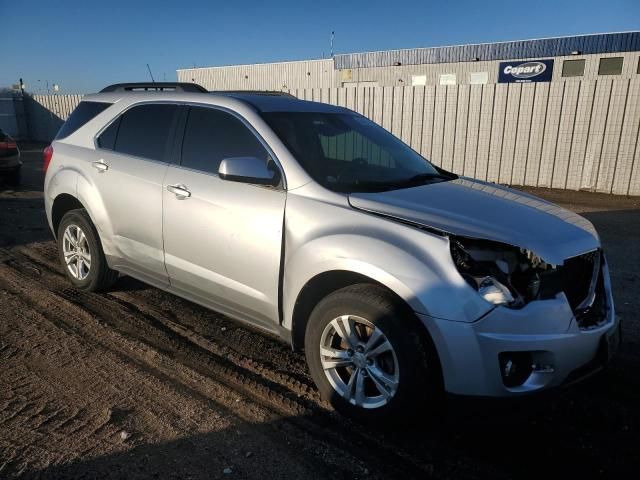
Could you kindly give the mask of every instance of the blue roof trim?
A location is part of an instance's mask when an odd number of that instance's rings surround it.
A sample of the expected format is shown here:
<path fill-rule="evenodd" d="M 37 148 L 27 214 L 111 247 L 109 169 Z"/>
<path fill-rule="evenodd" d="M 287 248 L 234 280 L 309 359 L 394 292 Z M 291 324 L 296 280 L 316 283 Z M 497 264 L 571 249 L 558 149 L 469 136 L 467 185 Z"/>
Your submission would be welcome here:
<path fill-rule="evenodd" d="M 640 51 L 640 32 L 626 32 L 531 40 L 506 42 L 502 43 L 407 49 L 347 54 L 339 54 L 334 56 L 334 65 L 336 69 L 362 68 L 392 66 L 398 62 L 403 65 L 469 62 L 477 58 L 482 61 L 551 57 L 570 55 L 572 51 L 578 51 L 582 54 L 610 53 Z"/>

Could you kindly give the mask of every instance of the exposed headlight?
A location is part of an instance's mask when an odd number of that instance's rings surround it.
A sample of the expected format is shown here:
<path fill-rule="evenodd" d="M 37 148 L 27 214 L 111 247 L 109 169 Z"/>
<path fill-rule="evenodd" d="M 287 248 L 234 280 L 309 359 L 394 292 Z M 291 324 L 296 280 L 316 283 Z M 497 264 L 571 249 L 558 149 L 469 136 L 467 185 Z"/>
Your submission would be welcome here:
<path fill-rule="evenodd" d="M 497 305 L 510 304 L 515 300 L 508 288 L 492 277 L 485 277 L 478 286 L 478 292 L 483 298 L 489 302 Z"/>
<path fill-rule="evenodd" d="M 512 308 L 520 308 L 530 301 L 539 298 L 550 298 L 557 293 L 557 289 L 552 287 L 544 291 L 541 287 L 541 279 L 553 276 L 556 272 L 556 267 L 546 263 L 532 252 L 512 246 L 490 241 L 461 238 L 451 236 L 450 240 L 451 254 L 458 271 L 463 277 L 485 300 L 496 305 L 503 305 Z M 554 282 L 547 281 L 547 284 L 552 286 Z"/>

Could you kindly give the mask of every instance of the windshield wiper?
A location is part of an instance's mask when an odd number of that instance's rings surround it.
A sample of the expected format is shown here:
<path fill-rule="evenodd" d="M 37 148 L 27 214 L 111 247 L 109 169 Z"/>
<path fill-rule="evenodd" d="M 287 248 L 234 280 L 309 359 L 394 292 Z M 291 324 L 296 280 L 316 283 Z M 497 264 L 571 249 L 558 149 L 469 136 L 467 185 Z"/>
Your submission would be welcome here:
<path fill-rule="evenodd" d="M 447 175 L 440 173 L 424 173 L 418 174 L 401 181 L 394 183 L 404 184 L 408 184 L 419 183 L 423 181 L 427 181 L 435 179 L 450 180 L 457 178 L 453 175 Z"/>
<path fill-rule="evenodd" d="M 406 179 L 392 180 L 358 180 L 352 183 L 344 183 L 338 182 L 334 185 L 338 185 L 346 191 L 350 190 L 367 191 L 382 191 L 403 188 L 425 184 L 433 180 L 439 180 L 446 181 L 458 178 L 456 174 L 447 174 L 436 172 L 434 173 L 423 173 L 415 175 Z"/>

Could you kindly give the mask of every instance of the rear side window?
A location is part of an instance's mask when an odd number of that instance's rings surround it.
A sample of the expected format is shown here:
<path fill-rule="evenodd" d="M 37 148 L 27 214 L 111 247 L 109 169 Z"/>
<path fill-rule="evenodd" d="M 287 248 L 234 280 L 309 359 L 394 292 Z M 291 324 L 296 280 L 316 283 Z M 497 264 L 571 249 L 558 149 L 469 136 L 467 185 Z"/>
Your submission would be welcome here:
<path fill-rule="evenodd" d="M 191 107 L 187 121 L 182 148 L 182 166 L 205 172 L 217 174 L 219 165 L 223 159 L 234 157 L 256 157 L 268 161 L 269 156 L 267 151 L 252 131 L 235 116 L 220 110 L 209 108 Z"/>
<path fill-rule="evenodd" d="M 173 128 L 173 124 L 178 106 L 165 104 L 148 104 L 134 107 L 126 112 L 106 130 L 102 133 L 98 141 L 100 145 L 104 144 L 107 149 L 111 144 L 116 152 L 158 161 L 165 161 L 166 146 L 171 142 L 170 134 Z"/>
<path fill-rule="evenodd" d="M 119 128 L 120 122 L 122 117 L 118 117 L 115 121 L 110 124 L 109 127 L 104 130 L 97 139 L 98 145 L 101 148 L 110 150 L 114 150 L 115 146 L 116 139 Z"/>
<path fill-rule="evenodd" d="M 71 114 L 58 132 L 55 138 L 56 140 L 64 138 L 72 134 L 96 116 L 107 108 L 113 104 L 109 103 L 101 102 L 82 101 Z"/>

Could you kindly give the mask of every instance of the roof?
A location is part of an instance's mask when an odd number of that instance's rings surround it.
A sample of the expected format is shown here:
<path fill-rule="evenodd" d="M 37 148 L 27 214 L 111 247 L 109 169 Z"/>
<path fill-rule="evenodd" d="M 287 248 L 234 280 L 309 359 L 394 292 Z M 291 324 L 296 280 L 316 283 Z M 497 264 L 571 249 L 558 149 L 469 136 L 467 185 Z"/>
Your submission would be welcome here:
<path fill-rule="evenodd" d="M 145 91 L 106 87 L 101 92 L 87 95 L 83 98 L 84 101 L 107 102 L 114 103 L 124 99 L 135 102 L 152 101 L 180 101 L 189 103 L 206 102 L 206 98 L 221 97 L 228 98 L 249 106 L 255 110 L 262 112 L 307 112 L 340 113 L 351 112 L 343 107 L 298 99 L 285 92 L 227 91 L 204 92 L 161 90 L 154 91 L 150 90 Z M 167 83 L 162 86 L 169 88 L 172 84 Z M 144 84 L 131 84 L 126 86 L 144 85 Z"/>
<path fill-rule="evenodd" d="M 399 64 L 404 65 L 468 62 L 477 60 L 486 61 L 565 56 L 575 51 L 586 54 L 610 53 L 640 51 L 640 31 L 630 32 L 608 33 L 492 43 L 392 50 L 334 55 L 335 69 L 365 68 L 391 66 Z"/>
<path fill-rule="evenodd" d="M 244 93 L 240 91 L 233 92 L 212 92 L 211 95 L 222 95 L 240 100 L 252 106 L 259 111 L 264 112 L 275 112 L 279 111 L 290 112 L 310 112 L 341 113 L 349 111 L 342 107 L 317 102 L 302 100 L 287 94 L 280 95 L 265 93 L 258 93 L 254 92 Z"/>

